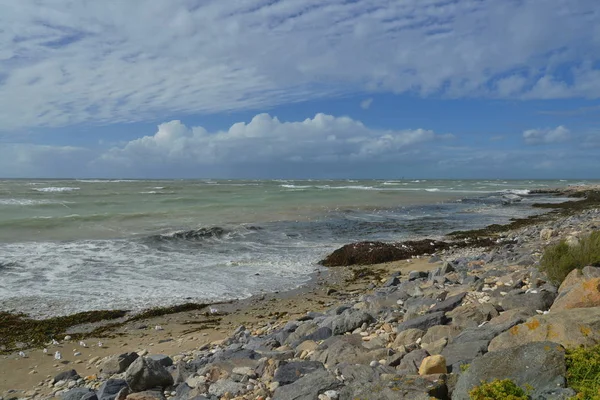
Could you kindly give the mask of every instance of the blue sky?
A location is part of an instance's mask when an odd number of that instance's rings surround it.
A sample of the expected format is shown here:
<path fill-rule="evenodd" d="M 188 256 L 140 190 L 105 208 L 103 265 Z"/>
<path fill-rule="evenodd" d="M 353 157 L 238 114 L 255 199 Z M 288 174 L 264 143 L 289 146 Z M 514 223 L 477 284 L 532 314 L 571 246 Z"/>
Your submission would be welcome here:
<path fill-rule="evenodd" d="M 0 177 L 267 178 L 600 178 L 600 10 L 596 0 L 181 0 L 107 1 L 61 0 L 0 0 Z"/>

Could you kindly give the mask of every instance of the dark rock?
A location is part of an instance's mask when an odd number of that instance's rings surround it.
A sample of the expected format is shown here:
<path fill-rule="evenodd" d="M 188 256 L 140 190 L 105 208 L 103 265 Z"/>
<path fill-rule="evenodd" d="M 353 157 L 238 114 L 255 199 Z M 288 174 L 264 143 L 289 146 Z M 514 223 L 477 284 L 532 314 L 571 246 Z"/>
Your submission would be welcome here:
<path fill-rule="evenodd" d="M 332 336 L 332 331 L 330 328 L 326 327 L 320 327 L 315 331 L 304 338 L 303 341 L 308 340 L 319 341 L 324 340 Z"/>
<path fill-rule="evenodd" d="M 400 373 L 408 375 L 414 375 L 418 374 L 419 368 L 423 360 L 430 355 L 426 350 L 422 349 L 418 349 L 409 353 L 403 357 L 398 367 L 396 368 Z"/>
<path fill-rule="evenodd" d="M 318 398 L 318 395 L 324 393 L 325 391 L 338 389 L 342 383 L 338 381 L 333 374 L 324 370 L 318 370 L 306 375 L 289 385 L 281 386 L 275 390 L 273 400 L 314 400 Z"/>
<path fill-rule="evenodd" d="M 102 384 L 98 389 L 97 396 L 99 400 L 114 400 L 121 389 L 129 387 L 126 381 L 122 379 L 109 379 Z"/>
<path fill-rule="evenodd" d="M 103 361 L 99 368 L 101 372 L 110 375 L 121 373 L 125 371 L 131 364 L 134 361 L 140 356 L 134 352 L 130 352 L 112 356 Z"/>
<path fill-rule="evenodd" d="M 566 387 L 566 378 L 565 351 L 563 347 L 553 342 L 536 342 L 496 352 L 492 352 L 472 361 L 471 365 L 460 377 L 452 396 L 452 400 L 469 400 L 468 392 L 483 381 L 489 382 L 495 379 L 510 379 L 520 386 L 530 385 L 534 390 L 531 397 L 538 400 L 538 394 Z"/>
<path fill-rule="evenodd" d="M 159 387 L 165 388 L 173 385 L 174 381 L 170 373 L 157 361 L 150 359 L 151 358 L 140 357 L 133 362 L 129 367 L 126 372 L 125 378 L 129 386 L 134 392 L 138 392 Z"/>
<path fill-rule="evenodd" d="M 60 397 L 64 400 L 83 400 L 84 398 L 87 400 L 98 400 L 96 393 L 92 390 L 88 388 L 83 388 L 75 388 L 68 391 Z"/>
<path fill-rule="evenodd" d="M 533 292 L 525 293 L 508 294 L 499 300 L 499 305 L 505 310 L 520 308 L 523 308 L 535 311 L 538 310 L 546 311 L 551 307 L 557 294 L 544 290 L 540 290 L 534 294 Z"/>
<path fill-rule="evenodd" d="M 427 278 L 428 274 L 428 272 L 424 271 L 412 271 L 409 273 L 408 280 L 411 281 L 412 281 L 423 278 Z"/>
<path fill-rule="evenodd" d="M 214 357 L 214 361 L 229 361 L 239 359 L 244 359 L 257 360 L 261 358 L 260 354 L 253 350 L 246 349 L 240 348 L 236 348 L 238 349 L 234 349 L 226 350 L 221 352 L 215 353 Z"/>
<path fill-rule="evenodd" d="M 323 363 L 316 361 L 298 361 L 296 362 L 282 362 L 275 372 L 273 380 L 280 383 L 280 385 L 285 385 L 293 383 L 305 375 L 320 369 L 324 369 Z"/>
<path fill-rule="evenodd" d="M 78 380 L 80 377 L 76 370 L 72 369 L 72 370 L 65 371 L 60 373 L 53 378 L 52 383 L 55 383 L 62 380 L 67 381 Z"/>
<path fill-rule="evenodd" d="M 174 376 L 174 384 L 179 384 L 183 382 L 194 373 L 198 369 L 194 365 L 188 364 L 180 360 L 176 365 Z"/>
<path fill-rule="evenodd" d="M 447 366 L 453 372 L 457 372 L 455 369 L 460 365 L 469 363 L 477 357 L 486 353 L 488 348 L 489 340 L 478 341 L 465 343 L 456 343 L 447 345 L 440 354 L 445 357 Z"/>
<path fill-rule="evenodd" d="M 440 311 L 447 312 L 452 310 L 461 305 L 462 302 L 467 293 L 465 292 L 447 298 L 443 301 L 438 303 L 432 308 L 431 307 L 430 312 L 436 312 Z"/>
<path fill-rule="evenodd" d="M 401 332 L 407 329 L 411 329 L 411 328 L 424 330 L 425 331 L 429 328 L 436 325 L 444 325 L 447 321 L 447 319 L 444 312 L 436 312 L 414 318 L 403 322 L 398 325 L 396 331 Z"/>
<path fill-rule="evenodd" d="M 401 281 L 398 277 L 390 277 L 383 285 L 383 287 L 390 287 L 399 285 Z"/>
<path fill-rule="evenodd" d="M 165 355 L 150 355 L 147 357 L 157 362 L 164 367 L 168 367 L 172 365 L 173 365 L 173 361 L 169 356 Z"/>
<path fill-rule="evenodd" d="M 434 263 L 439 262 L 442 260 L 440 256 L 436 255 L 432 255 L 434 256 L 431 256 L 428 262 L 430 263 Z"/>

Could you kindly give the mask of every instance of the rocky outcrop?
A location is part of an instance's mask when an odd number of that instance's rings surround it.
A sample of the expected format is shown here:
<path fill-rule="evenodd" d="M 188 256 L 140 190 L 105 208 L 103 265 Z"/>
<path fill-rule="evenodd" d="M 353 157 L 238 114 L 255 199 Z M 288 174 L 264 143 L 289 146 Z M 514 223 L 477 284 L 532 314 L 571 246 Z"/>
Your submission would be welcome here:
<path fill-rule="evenodd" d="M 523 387 L 527 385 L 533 388 L 532 397 L 537 399 L 539 394 L 566 387 L 565 348 L 553 342 L 537 342 L 489 353 L 472 361 L 467 370 L 460 375 L 452 396 L 452 400 L 470 400 L 469 391 L 475 386 L 479 385 L 483 382 L 489 382 L 496 379 L 510 379 L 518 385 Z"/>
<path fill-rule="evenodd" d="M 489 351 L 496 351 L 532 342 L 547 341 L 558 343 L 568 348 L 582 346 L 591 346 L 600 343 L 600 307 L 588 308 L 567 310 L 533 317 L 529 319 L 524 323 L 515 326 L 494 338 L 489 345 Z"/>

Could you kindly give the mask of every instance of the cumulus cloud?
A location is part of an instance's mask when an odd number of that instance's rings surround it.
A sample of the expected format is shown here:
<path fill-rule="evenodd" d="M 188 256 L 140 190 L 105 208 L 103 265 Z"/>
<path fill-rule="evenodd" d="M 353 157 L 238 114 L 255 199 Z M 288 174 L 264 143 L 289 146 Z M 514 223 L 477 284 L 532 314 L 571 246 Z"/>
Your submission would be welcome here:
<path fill-rule="evenodd" d="M 369 109 L 373 102 L 373 98 L 369 98 L 364 100 L 360 102 L 360 107 L 365 110 Z"/>
<path fill-rule="evenodd" d="M 130 141 L 123 146 L 113 148 L 101 157 L 100 161 L 136 168 L 147 164 L 178 165 L 224 165 L 297 163 L 295 164 L 350 162 L 381 162 L 393 160 L 417 145 L 439 139 L 450 139 L 452 135 L 438 135 L 432 131 L 423 129 L 405 130 L 376 130 L 348 117 L 337 117 L 320 113 L 311 118 L 296 122 L 284 122 L 267 114 L 257 114 L 249 123 L 241 122 L 233 124 L 228 130 L 209 132 L 202 127 L 189 127 L 177 120 L 160 124 L 155 134 Z"/>
<path fill-rule="evenodd" d="M 527 130 L 523 132 L 523 138 L 527 144 L 533 145 L 544 144 L 558 143 L 568 141 L 571 137 L 570 130 L 565 127 L 561 125 L 553 129 L 533 129 Z"/>
<path fill-rule="evenodd" d="M 579 97 L 598 98 L 600 94 L 600 72 L 598 65 L 600 26 L 596 0 L 553 0 L 551 8 L 543 1 L 408 0 L 394 3 L 388 0 L 222 1 L 210 0 L 194 2 L 185 0 L 121 1 L 44 0 L 35 2 L 0 0 L 0 113 L 0 125 L 4 130 L 77 124 L 85 122 L 102 123 L 127 122 L 161 118 L 176 114 L 213 113 L 235 110 L 254 110 L 282 104 L 364 91 L 401 93 L 410 92 L 425 96 L 473 96 L 550 98 Z"/>

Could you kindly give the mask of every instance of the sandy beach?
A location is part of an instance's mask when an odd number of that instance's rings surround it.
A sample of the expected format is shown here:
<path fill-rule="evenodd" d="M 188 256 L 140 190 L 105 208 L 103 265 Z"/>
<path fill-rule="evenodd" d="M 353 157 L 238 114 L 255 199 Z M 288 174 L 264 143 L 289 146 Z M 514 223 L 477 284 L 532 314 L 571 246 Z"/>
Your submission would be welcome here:
<path fill-rule="evenodd" d="M 314 278 L 312 282 L 294 291 L 270 294 L 212 306 L 218 310 L 218 315 L 205 315 L 205 311 L 188 312 L 166 315 L 125 325 L 112 332 L 116 337 L 90 338 L 85 340 L 88 348 L 82 348 L 77 341 L 60 341 L 60 345 L 49 345 L 47 355 L 40 349 L 25 350 L 26 359 L 15 353 L 0 357 L 0 395 L 6 399 L 33 395 L 48 396 L 52 389 L 39 383 L 65 370 L 75 369 L 91 379 L 98 373 L 97 362 L 103 358 L 117 353 L 134 352 L 171 355 L 187 352 L 221 340 L 231 335 L 236 328 L 243 325 L 255 332 L 266 325 L 282 325 L 289 320 L 303 316 L 309 311 L 322 311 L 369 292 L 373 285 L 383 283 L 368 277 L 347 282 L 354 270 L 365 269 L 365 265 L 347 268 L 335 268 Z M 427 271 L 439 267 L 440 263 L 430 263 L 425 259 L 410 260 L 367 266 L 371 271 L 380 271 L 382 276 L 386 277 L 394 272 Z M 63 357 L 59 362 L 53 358 L 56 351 L 60 351 Z M 325 294 L 329 288 L 338 291 L 330 295 Z M 80 356 L 74 356 L 74 352 L 81 352 Z M 103 348 L 98 347 L 98 342 L 102 342 Z M 155 330 L 156 326 L 160 326 L 162 330 Z"/>

